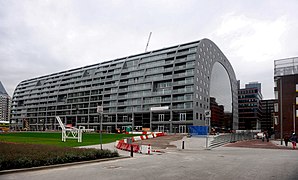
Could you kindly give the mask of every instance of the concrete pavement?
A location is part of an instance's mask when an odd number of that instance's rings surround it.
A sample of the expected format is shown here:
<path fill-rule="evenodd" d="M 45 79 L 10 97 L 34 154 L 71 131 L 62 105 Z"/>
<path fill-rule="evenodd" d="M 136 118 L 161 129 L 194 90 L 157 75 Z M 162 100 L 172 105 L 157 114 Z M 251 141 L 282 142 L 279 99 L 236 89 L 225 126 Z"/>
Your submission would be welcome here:
<path fill-rule="evenodd" d="M 139 155 L 132 158 L 96 163 L 42 170 L 29 172 L 0 175 L 1 180 L 17 179 L 28 180 L 37 180 L 41 179 L 46 180 L 62 180 L 69 179 L 73 180 L 90 179 L 101 179 L 110 180 L 119 179 L 123 180 L 130 179 L 136 179 L 140 180 L 145 179 L 151 180 L 156 179 L 168 180 L 183 179 L 234 179 L 249 180 L 254 179 L 263 180 L 261 179 L 291 180 L 298 179 L 297 169 L 298 163 L 298 150 L 272 149 L 249 148 L 227 147 L 221 147 L 211 150 L 204 150 L 204 138 L 187 138 L 173 143 L 181 146 L 182 140 L 185 140 L 185 150 L 171 148 L 165 150 L 165 153 L 161 153 L 150 155 Z M 102 146 L 105 148 L 112 148 L 112 144 Z"/>

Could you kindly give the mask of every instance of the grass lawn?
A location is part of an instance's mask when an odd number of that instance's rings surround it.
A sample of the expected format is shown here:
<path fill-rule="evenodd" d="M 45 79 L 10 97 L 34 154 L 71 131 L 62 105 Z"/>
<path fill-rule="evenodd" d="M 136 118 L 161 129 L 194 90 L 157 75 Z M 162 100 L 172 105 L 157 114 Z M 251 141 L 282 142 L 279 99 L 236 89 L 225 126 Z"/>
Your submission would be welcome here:
<path fill-rule="evenodd" d="M 83 136 L 82 141 L 84 142 L 78 143 L 77 140 L 71 139 L 67 139 L 66 142 L 62 142 L 61 139 L 61 132 L 16 132 L 14 133 L 10 133 L 0 134 L 0 142 L 13 142 L 17 143 L 34 144 L 38 144 L 51 145 L 63 147 L 71 147 L 84 146 L 89 145 L 100 144 L 100 134 L 98 133 L 84 133 Z M 114 142 L 117 140 L 132 136 L 134 135 L 122 134 L 102 134 L 102 140 L 103 144 Z"/>

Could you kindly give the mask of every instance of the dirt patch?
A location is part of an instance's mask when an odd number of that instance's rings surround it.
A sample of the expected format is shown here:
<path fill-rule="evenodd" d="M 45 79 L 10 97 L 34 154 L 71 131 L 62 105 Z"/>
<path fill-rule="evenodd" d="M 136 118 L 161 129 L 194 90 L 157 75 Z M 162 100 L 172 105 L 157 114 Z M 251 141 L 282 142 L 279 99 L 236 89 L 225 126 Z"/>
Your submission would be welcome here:
<path fill-rule="evenodd" d="M 150 144 L 152 147 L 152 149 L 161 149 L 172 148 L 176 148 L 176 146 L 172 145 L 170 145 L 170 142 L 180 140 L 186 135 L 181 135 L 175 134 L 177 135 L 168 135 L 155 138 L 151 139 L 148 139 L 140 141 L 135 142 L 134 144 L 137 144 L 142 145 L 140 144 L 146 145 Z"/>

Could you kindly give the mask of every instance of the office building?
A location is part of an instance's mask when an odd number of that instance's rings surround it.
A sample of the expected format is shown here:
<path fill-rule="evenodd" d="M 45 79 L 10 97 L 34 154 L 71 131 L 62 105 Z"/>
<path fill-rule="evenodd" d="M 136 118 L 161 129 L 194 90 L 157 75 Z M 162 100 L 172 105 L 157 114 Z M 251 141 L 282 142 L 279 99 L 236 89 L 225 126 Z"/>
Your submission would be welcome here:
<path fill-rule="evenodd" d="M 239 115 L 239 129 L 246 130 L 260 130 L 261 128 L 262 107 L 261 105 L 262 95 L 260 91 L 259 87 L 255 86 L 253 86 L 257 84 L 254 83 L 254 85 L 250 84 L 246 84 L 245 88 L 239 89 L 238 91 L 238 95 Z"/>
<path fill-rule="evenodd" d="M 257 82 L 250 82 L 247 84 L 245 84 L 245 88 L 247 89 L 252 88 L 257 88 L 260 93 L 262 94 L 261 91 L 261 83 Z"/>
<path fill-rule="evenodd" d="M 221 129 L 226 127 L 222 126 L 224 125 L 225 117 L 224 110 L 224 106 L 219 104 L 216 102 L 216 98 L 212 97 L 210 97 L 210 102 L 211 118 L 211 127 L 217 129 Z"/>
<path fill-rule="evenodd" d="M 140 130 L 144 128 L 154 131 L 175 132 L 186 133 L 188 125 L 206 125 L 205 110 L 210 110 L 210 97 L 217 90 L 228 89 L 229 96 L 229 104 L 234 105 L 228 109 L 232 112 L 233 129 L 238 129 L 238 106 L 237 83 L 234 71 L 229 61 L 215 44 L 207 38 L 197 41 L 152 51 L 78 68 L 25 80 L 19 83 L 14 92 L 12 103 L 12 127 L 21 129 L 27 127 L 31 130 L 37 130 L 58 129 L 59 125 L 54 116 L 60 116 L 64 123 L 90 128 L 99 129 L 101 118 L 104 131 L 110 132 L 114 129 L 125 129 L 129 127 Z M 219 89 L 214 82 L 222 77 L 228 79 Z M 96 109 L 100 110 L 103 106 L 103 113 L 99 114 Z M 221 76 L 217 72 L 222 72 Z"/>
<path fill-rule="evenodd" d="M 273 132 L 275 129 L 274 120 L 275 112 L 274 107 L 276 103 L 277 105 L 277 99 L 269 99 L 267 100 L 261 100 L 262 110 L 261 126 L 262 130 Z"/>
<path fill-rule="evenodd" d="M 3 85 L 0 80 L 0 121 L 6 121 L 6 122 L 10 120 L 10 109 L 11 99 L 9 95 L 7 93 Z"/>

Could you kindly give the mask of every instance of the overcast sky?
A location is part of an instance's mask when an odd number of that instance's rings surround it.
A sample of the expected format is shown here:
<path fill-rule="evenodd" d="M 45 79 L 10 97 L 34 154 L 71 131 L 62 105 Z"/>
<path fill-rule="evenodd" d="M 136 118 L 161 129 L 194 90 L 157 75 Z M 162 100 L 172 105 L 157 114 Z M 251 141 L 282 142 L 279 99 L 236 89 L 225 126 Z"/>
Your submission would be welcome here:
<path fill-rule="evenodd" d="M 149 33 L 152 32 L 151 40 L 148 49 L 153 50 L 206 38 L 216 43 L 230 61 L 235 71 L 237 79 L 241 80 L 242 87 L 246 83 L 253 81 L 261 82 L 264 99 L 273 98 L 273 76 L 274 60 L 291 57 L 298 56 L 298 0 L 292 0 L 179 0 L 147 0 L 118 0 L 38 0 L 0 0 L 0 79 L 7 91 L 11 96 L 18 83 L 23 80 L 65 70 L 97 63 L 144 52 Z"/>

